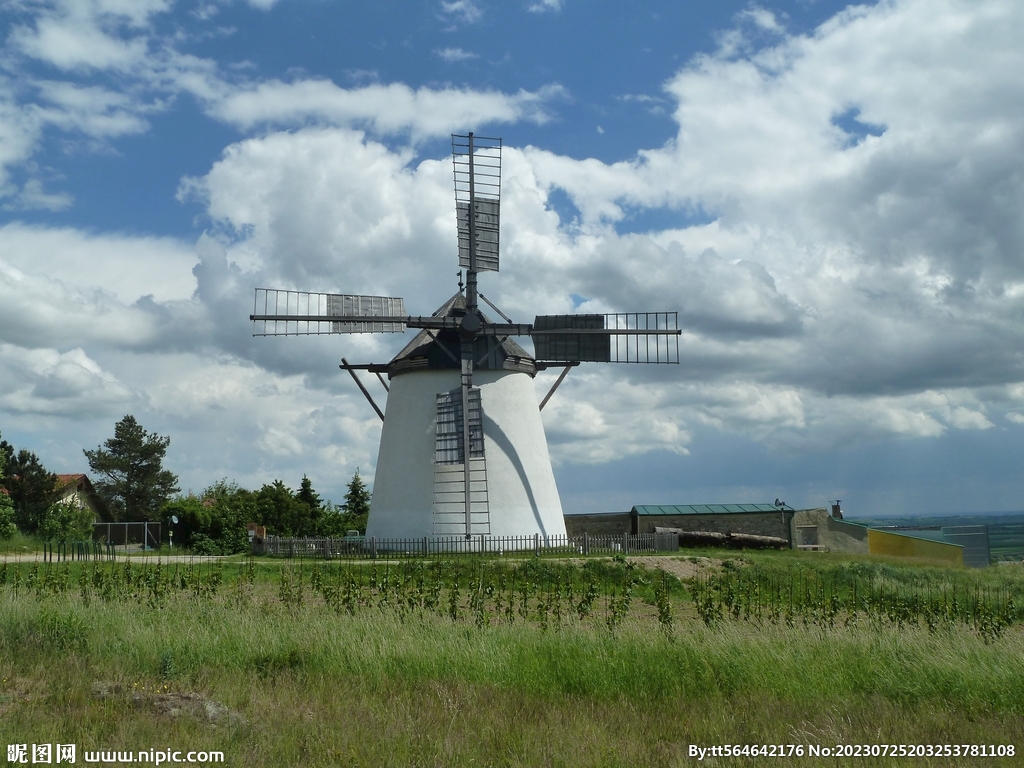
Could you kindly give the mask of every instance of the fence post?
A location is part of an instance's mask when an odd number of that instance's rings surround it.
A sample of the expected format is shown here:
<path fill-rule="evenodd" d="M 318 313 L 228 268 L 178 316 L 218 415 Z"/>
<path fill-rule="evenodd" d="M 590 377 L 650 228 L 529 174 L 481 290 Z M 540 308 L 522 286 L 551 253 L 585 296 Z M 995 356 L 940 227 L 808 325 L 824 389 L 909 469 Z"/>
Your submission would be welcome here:
<path fill-rule="evenodd" d="M 589 536 L 587 532 L 584 532 L 583 537 L 583 555 L 589 555 Z"/>
<path fill-rule="evenodd" d="M 623 537 L 623 543 L 622 550 L 624 555 L 628 553 L 628 544 L 629 534 L 624 532 Z"/>
<path fill-rule="evenodd" d="M 534 544 L 535 556 L 539 557 L 540 553 L 539 533 L 534 533 Z"/>
<path fill-rule="evenodd" d="M 376 537 L 371 537 L 370 541 L 371 545 L 371 558 L 375 560 L 377 556 L 376 541 Z"/>

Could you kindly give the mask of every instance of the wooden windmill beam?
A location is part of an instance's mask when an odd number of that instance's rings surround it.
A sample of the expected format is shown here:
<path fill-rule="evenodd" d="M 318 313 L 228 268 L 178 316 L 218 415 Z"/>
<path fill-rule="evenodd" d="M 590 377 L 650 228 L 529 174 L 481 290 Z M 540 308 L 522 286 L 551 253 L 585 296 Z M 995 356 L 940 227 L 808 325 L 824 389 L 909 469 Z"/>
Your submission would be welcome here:
<path fill-rule="evenodd" d="M 383 423 L 384 420 L 384 414 L 377 405 L 370 394 L 357 376 L 355 372 L 343 356 L 341 366 L 338 366 L 349 372 L 355 382 L 369 403 L 380 418 Z"/>
<path fill-rule="evenodd" d="M 571 368 L 579 365 L 578 361 L 571 363 L 567 363 L 562 371 L 539 405 L 539 410 L 543 410 L 543 409 L 556 390 L 565 378 Z"/>

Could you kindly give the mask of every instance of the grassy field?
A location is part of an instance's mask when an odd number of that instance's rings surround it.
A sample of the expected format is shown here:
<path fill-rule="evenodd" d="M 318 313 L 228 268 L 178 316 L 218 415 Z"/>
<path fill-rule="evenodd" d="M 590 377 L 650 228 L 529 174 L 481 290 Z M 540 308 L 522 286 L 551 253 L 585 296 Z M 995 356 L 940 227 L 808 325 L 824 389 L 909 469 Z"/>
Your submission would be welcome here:
<path fill-rule="evenodd" d="M 724 562 L 694 553 L 693 558 L 644 559 L 651 568 L 624 561 L 446 561 L 356 565 L 243 561 L 215 564 L 0 565 L 0 735 L 5 743 L 74 743 L 83 750 L 223 750 L 227 766 L 349 765 L 660 766 L 695 764 L 689 745 L 983 744 L 1024 746 L 1024 571 L 1008 568 L 973 571 L 788 553 L 737 556 Z M 828 758 L 832 765 L 903 765 L 907 759 Z M 970 759 L 918 758 L 919 765 L 971 764 Z M 720 765 L 757 761 L 752 758 L 706 757 L 701 763 Z M 779 765 L 815 763 L 795 757 L 761 759 Z M 1014 764 L 1014 757 L 974 762 Z"/>

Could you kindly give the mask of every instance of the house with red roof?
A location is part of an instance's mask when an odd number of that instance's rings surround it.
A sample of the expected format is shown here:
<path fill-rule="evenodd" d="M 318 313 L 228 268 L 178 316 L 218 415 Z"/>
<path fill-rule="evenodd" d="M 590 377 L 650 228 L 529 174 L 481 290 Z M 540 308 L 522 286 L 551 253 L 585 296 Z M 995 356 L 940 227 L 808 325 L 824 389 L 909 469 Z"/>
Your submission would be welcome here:
<path fill-rule="evenodd" d="M 85 474 L 58 474 L 55 486 L 55 502 L 62 503 L 72 503 L 80 509 L 88 508 L 93 514 L 94 522 L 113 522 L 114 518 L 104 502 L 94 488 L 91 482 Z"/>

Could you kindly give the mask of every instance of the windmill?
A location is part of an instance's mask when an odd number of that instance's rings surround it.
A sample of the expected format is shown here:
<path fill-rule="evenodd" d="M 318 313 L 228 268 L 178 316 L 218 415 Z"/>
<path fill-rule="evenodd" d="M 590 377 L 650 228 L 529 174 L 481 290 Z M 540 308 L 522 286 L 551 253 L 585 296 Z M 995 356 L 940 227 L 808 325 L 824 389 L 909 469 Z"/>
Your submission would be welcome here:
<path fill-rule="evenodd" d="M 677 312 L 540 315 L 531 323 L 515 323 L 478 290 L 478 273 L 499 269 L 501 139 L 468 135 L 452 135 L 459 266 L 466 271 L 457 293 L 429 316 L 408 316 L 403 298 L 256 288 L 253 315 L 256 336 L 382 333 L 419 329 L 417 336 L 389 363 L 351 365 L 344 357 L 341 362 L 384 423 L 366 535 L 381 538 L 564 535 L 566 529 L 539 413 L 572 367 L 584 362 L 619 363 L 679 363 Z M 374 372 L 388 393 L 386 413 L 381 411 L 355 371 Z M 564 369 L 538 406 L 531 381 L 538 371 L 554 367 Z M 532 337 L 536 355 L 530 356 L 512 337 Z M 480 310 L 481 299 L 501 318 L 494 321 Z"/>

